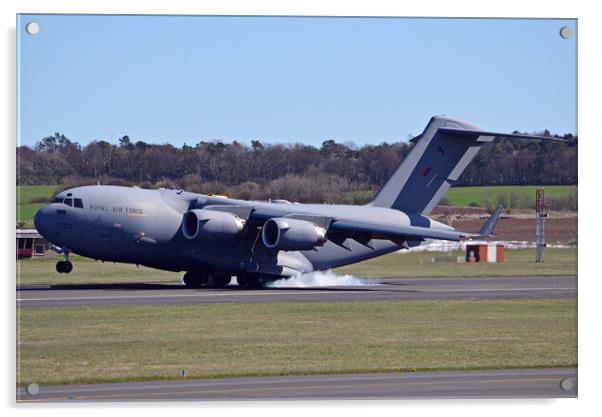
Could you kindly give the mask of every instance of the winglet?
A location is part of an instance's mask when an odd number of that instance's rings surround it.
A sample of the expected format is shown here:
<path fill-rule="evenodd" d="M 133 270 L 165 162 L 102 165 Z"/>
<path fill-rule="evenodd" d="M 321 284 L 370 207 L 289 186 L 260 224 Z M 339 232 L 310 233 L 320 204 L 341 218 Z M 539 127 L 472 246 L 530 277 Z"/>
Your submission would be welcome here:
<path fill-rule="evenodd" d="M 492 234 L 496 226 L 498 220 L 504 206 L 499 205 L 492 214 L 482 226 L 478 233 L 474 234 L 469 234 L 466 236 L 470 239 L 476 238 L 480 238 L 493 237 Z"/>

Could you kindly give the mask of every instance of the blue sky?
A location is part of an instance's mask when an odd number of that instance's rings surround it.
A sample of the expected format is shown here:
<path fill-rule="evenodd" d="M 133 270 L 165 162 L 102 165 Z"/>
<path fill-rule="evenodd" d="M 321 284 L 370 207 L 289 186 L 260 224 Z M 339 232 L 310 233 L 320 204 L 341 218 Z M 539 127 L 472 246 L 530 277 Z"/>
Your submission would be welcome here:
<path fill-rule="evenodd" d="M 270 143 L 299 142 L 318 145 L 324 140 L 351 141 L 360 144 L 399 141 L 420 133 L 433 114 L 445 114 L 464 119 L 493 131 L 536 131 L 547 129 L 555 133 L 576 133 L 576 20 L 352 18 L 42 15 L 19 15 L 18 20 L 18 144 L 33 145 L 43 137 L 58 132 L 82 144 L 102 139 L 116 143 L 122 135 L 152 143 L 195 144 L 202 140 L 237 140 L 248 143 L 254 138 Z M 33 37 L 23 30 L 28 22 L 38 22 L 40 31 Z M 571 26 L 574 36 L 567 40 L 559 36 L 560 26 Z"/>

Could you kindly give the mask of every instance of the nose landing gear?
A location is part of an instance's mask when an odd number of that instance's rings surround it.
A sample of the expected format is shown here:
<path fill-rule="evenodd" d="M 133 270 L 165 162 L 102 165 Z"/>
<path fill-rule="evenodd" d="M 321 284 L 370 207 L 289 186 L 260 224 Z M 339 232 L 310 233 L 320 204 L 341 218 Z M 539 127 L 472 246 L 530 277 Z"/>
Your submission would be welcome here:
<path fill-rule="evenodd" d="M 56 265 L 56 271 L 60 273 L 69 273 L 72 271 L 73 267 L 72 263 L 69 261 L 58 261 Z"/>
<path fill-rule="evenodd" d="M 57 262 L 56 267 L 56 271 L 59 273 L 69 273 L 71 272 L 73 268 L 73 264 L 68 260 L 69 252 L 68 248 L 63 248 L 64 258 L 64 260 Z"/>

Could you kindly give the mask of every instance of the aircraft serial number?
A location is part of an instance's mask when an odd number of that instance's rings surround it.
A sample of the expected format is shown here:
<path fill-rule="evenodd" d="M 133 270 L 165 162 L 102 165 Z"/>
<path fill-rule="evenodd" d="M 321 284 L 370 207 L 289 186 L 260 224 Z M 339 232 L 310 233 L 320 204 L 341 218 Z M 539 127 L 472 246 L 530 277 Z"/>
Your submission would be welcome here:
<path fill-rule="evenodd" d="M 71 230 L 73 226 L 73 224 L 71 223 L 67 223 L 59 222 L 56 227 L 58 231 L 59 230 Z"/>

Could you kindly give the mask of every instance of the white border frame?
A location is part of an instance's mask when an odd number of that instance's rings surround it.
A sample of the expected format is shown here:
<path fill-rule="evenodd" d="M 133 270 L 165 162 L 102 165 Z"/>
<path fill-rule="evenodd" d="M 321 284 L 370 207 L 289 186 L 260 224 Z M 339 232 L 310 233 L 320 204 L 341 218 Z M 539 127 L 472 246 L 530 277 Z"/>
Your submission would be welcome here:
<path fill-rule="evenodd" d="M 402 406 L 405 412 L 430 412 L 448 415 L 504 415 L 517 409 L 530 408 L 551 415 L 573 415 L 595 407 L 600 369 L 600 284 L 601 277 L 595 274 L 597 268 L 599 229 L 591 225 L 597 223 L 598 175 L 594 170 L 600 165 L 600 135 L 597 126 L 597 100 L 601 93 L 599 77 L 602 73 L 598 41 L 602 39 L 600 17 L 594 2 L 538 1 L 507 0 L 494 3 L 465 0 L 431 0 L 412 2 L 337 0 L 245 1 L 241 0 L 205 1 L 175 0 L 97 0 L 91 1 L 55 0 L 51 2 L 39 0 L 6 0 L 0 3 L 3 34 L 1 68 L 4 97 L 0 105 L 4 142 L 2 180 L 10 199 L 4 205 L 3 234 L 6 238 L 0 252 L 9 270 L 4 276 L 4 308 L 2 356 L 5 361 L 1 392 L 4 408 L 23 409 L 32 414 L 55 415 L 79 415 L 86 406 L 15 406 L 15 310 L 14 267 L 15 171 L 16 120 L 15 99 L 16 13 L 82 13 L 137 14 L 288 15 L 491 17 L 533 17 L 578 18 L 579 32 L 579 98 L 578 130 L 581 141 L 579 156 L 579 222 L 580 226 L 579 277 L 579 400 L 463 401 L 362 401 L 239 403 L 120 404 L 94 405 L 91 414 L 103 414 L 109 409 L 124 409 L 129 415 L 162 416 L 169 409 L 181 415 L 198 415 L 198 407 L 219 415 L 280 415 L 284 410 L 292 416 L 335 411 L 353 415 L 364 414 L 368 409 L 378 408 L 379 414 L 398 415 Z"/>

